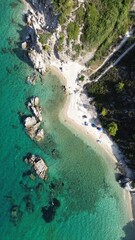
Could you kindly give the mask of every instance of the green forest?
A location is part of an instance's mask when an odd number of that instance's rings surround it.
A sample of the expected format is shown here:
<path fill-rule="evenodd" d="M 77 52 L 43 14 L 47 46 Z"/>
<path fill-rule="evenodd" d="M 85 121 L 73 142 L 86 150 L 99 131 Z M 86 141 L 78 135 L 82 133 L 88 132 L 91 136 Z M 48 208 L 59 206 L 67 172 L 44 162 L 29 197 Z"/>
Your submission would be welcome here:
<path fill-rule="evenodd" d="M 58 19 L 63 28 L 67 29 L 68 42 L 69 41 L 73 40 L 75 45 L 75 42 L 78 37 L 81 28 L 81 35 L 80 50 L 90 50 L 96 47 L 98 49 L 95 55 L 94 60 L 95 61 L 102 58 L 102 57 L 113 43 L 115 43 L 120 35 L 124 34 L 131 23 L 129 13 L 131 6 L 132 0 L 88 0 L 83 3 L 79 4 L 77 0 L 73 1 L 74 0 L 53 0 L 54 8 L 55 11 L 58 15 Z M 74 20 L 72 20 L 72 15 L 73 17 Z"/>
<path fill-rule="evenodd" d="M 97 82 L 89 84 L 85 86 L 88 96 L 92 97 L 94 98 L 93 103 L 96 107 L 98 114 L 100 120 L 103 126 L 107 130 L 109 134 L 118 144 L 120 148 L 129 161 L 128 162 L 129 166 L 135 169 L 135 47 L 132 51 L 128 53 L 118 65 L 117 67 L 113 68 L 103 77 Z"/>
<path fill-rule="evenodd" d="M 67 45 L 71 40 L 73 44 L 72 50 L 76 52 L 76 56 L 79 56 L 82 52 L 90 51 L 95 48 L 97 49 L 93 59 L 85 64 L 89 67 L 90 64 L 101 61 L 108 52 L 110 46 L 115 45 L 127 30 L 127 29 L 135 24 L 135 15 L 130 12 L 132 0 L 87 0 L 80 4 L 79 4 L 77 0 L 53 0 L 55 12 L 58 14 L 58 19 L 63 29 L 67 31 Z M 89 97 L 93 97 L 93 102 L 98 112 L 101 123 L 108 133 L 119 146 L 121 150 L 125 155 L 128 160 L 128 164 L 135 169 L 135 125 L 134 123 L 135 117 L 135 61 L 135 50 L 124 58 L 117 67 L 111 69 L 100 81 L 86 85 L 85 89 Z M 60 52 L 62 50 L 64 38 L 65 37 L 61 32 L 58 44 Z M 79 45 L 76 41 L 78 37 L 81 30 L 81 35 Z"/>

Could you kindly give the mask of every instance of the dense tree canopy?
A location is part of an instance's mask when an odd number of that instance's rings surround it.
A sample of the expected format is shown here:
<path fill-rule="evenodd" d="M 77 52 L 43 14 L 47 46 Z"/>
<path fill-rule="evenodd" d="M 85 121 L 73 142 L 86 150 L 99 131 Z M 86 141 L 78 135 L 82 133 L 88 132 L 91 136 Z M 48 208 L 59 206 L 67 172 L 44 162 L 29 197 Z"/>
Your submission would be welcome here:
<path fill-rule="evenodd" d="M 118 127 L 116 123 L 115 122 L 111 122 L 108 126 L 108 131 L 111 136 L 115 136 L 118 129 Z"/>
<path fill-rule="evenodd" d="M 94 98 L 93 102 L 95 105 L 99 114 L 99 117 L 103 127 L 107 129 L 109 133 L 114 139 L 118 144 L 120 148 L 125 155 L 129 161 L 130 166 L 135 168 L 135 126 L 134 122 L 135 116 L 135 49 L 134 49 L 126 55 L 123 60 L 119 63 L 117 67 L 113 68 L 108 72 L 97 82 L 86 85 L 86 89 L 89 96 Z M 113 121 L 116 124 L 112 124 Z M 116 129 L 118 125 L 118 130 Z M 107 110 L 107 115 L 106 112 L 106 108 Z"/>
<path fill-rule="evenodd" d="M 111 45 L 113 43 L 118 39 L 119 35 L 125 33 L 129 23 L 130 18 L 129 17 L 129 12 L 132 0 L 86 0 L 80 5 L 77 0 L 76 1 L 70 0 L 53 0 L 55 10 L 59 16 L 59 20 L 60 24 L 65 24 L 67 27 L 68 36 L 69 40 L 76 40 L 79 32 L 81 29 L 81 44 L 83 47 L 82 49 L 90 50 L 95 47 L 98 48 L 97 52 L 94 58 L 95 60 L 100 59 L 104 55 Z M 72 16 L 74 20 L 71 21 Z M 69 20 L 70 17 L 70 22 Z"/>

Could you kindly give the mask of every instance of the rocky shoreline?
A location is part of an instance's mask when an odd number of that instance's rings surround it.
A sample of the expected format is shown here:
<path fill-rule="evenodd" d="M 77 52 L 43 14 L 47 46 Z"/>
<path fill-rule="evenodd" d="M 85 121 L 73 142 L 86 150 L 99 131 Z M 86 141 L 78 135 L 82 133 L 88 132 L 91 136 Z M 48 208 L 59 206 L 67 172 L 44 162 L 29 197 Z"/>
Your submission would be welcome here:
<path fill-rule="evenodd" d="M 41 75 L 44 75 L 46 71 L 48 65 L 52 64 L 50 63 L 56 60 L 56 58 L 54 52 L 57 36 L 58 33 L 53 33 L 53 31 L 58 25 L 57 21 L 57 17 L 52 13 L 52 19 L 56 19 L 55 20 L 55 22 L 54 27 L 47 24 L 45 14 L 49 5 L 44 5 L 43 7 L 42 3 L 38 5 L 36 1 L 32 1 L 32 7 L 28 11 L 25 16 L 26 21 L 28 28 L 27 36 L 26 36 L 25 40 L 22 44 L 22 48 L 29 53 L 28 54 L 28 55 L 33 65 L 34 69 L 38 71 Z M 43 139 L 44 138 L 44 134 L 43 129 L 40 129 L 41 121 L 42 121 L 40 109 L 37 110 L 37 106 L 33 104 L 33 99 L 31 103 L 31 100 L 27 105 L 30 110 L 34 116 L 30 117 L 27 116 L 27 117 L 24 122 L 25 129 L 29 136 L 33 139 L 37 141 L 39 141 Z M 134 180 L 132 172 L 128 169 L 125 163 L 120 161 L 118 165 L 120 166 L 118 168 L 120 173 L 116 180 L 118 181 L 120 185 L 130 192 L 135 192 L 135 188 L 133 187 L 132 180 Z M 41 44 L 40 39 L 41 34 L 45 33 L 48 34 L 48 30 L 52 31 L 52 33 L 51 40 L 47 39 L 47 43 L 45 44 Z M 47 44 L 49 47 L 49 51 L 44 51 L 44 49 Z M 65 60 L 61 59 L 60 61 L 61 63 Z M 54 22 L 51 19 L 50 24 Z M 46 4 L 50 4 L 49 0 Z M 120 171 L 123 167 L 124 171 Z M 67 57 L 66 60 L 67 62 Z M 29 81 L 32 82 L 34 81 Z"/>
<path fill-rule="evenodd" d="M 58 26 L 57 16 L 53 12 L 52 3 L 48 0 L 44 3 L 43 3 L 35 1 L 26 2 L 29 4 L 29 8 L 25 14 L 24 17 L 25 21 L 27 25 L 27 32 L 24 41 L 21 45 L 23 50 L 26 51 L 30 60 L 33 65 L 34 69 L 38 71 L 41 75 L 44 75 L 46 71 L 47 65 L 49 65 L 49 61 L 53 56 L 55 58 L 54 54 L 54 50 L 53 50 L 55 46 L 57 38 L 55 35 L 54 31 Z"/>

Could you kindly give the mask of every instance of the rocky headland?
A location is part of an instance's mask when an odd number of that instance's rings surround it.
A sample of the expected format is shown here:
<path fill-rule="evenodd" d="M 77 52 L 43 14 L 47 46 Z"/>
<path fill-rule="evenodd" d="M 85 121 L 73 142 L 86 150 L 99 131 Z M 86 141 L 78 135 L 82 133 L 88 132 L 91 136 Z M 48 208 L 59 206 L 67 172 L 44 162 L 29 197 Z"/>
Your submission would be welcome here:
<path fill-rule="evenodd" d="M 67 36 L 66 28 L 62 28 L 58 21 L 58 12 L 54 11 L 52 3 L 49 0 L 45 1 L 41 1 L 34 0 L 30 1 L 26 1 L 29 3 L 29 10 L 25 13 L 25 18 L 27 25 L 27 34 L 25 40 L 22 44 L 22 48 L 27 52 L 35 70 L 37 70 L 40 74 L 44 75 L 46 71 L 48 66 L 52 65 L 60 69 L 62 73 L 66 72 L 65 76 L 69 77 L 66 71 L 66 66 L 65 64 L 73 59 L 74 52 L 73 47 L 73 43 L 72 39 L 67 45 L 67 41 L 63 40 L 63 47 L 61 51 L 58 51 L 59 45 L 59 41 L 62 37 L 61 31 Z M 40 101 L 33 99 L 28 102 L 27 106 L 34 116 L 30 117 L 28 115 L 25 119 L 24 124 L 26 131 L 31 138 L 37 141 L 43 140 L 44 136 L 44 131 L 40 127 L 42 120 L 41 110 L 38 106 Z M 127 166 L 123 158 L 122 154 L 114 154 L 112 149 L 111 153 L 121 160 L 118 167 L 120 174 L 117 179 L 121 186 L 129 190 L 127 191 L 133 192 L 135 191 L 134 187 L 132 183 L 134 179 L 134 174 Z M 85 64 L 86 62 L 84 59 L 90 60 L 94 55 L 95 49 L 88 54 L 80 55 L 76 58 L 76 62 Z M 106 135 L 105 131 L 102 135 L 102 140 L 105 144 L 102 143 L 103 149 L 107 147 L 109 141 L 109 148 L 113 148 L 114 144 L 108 137 L 103 138 L 103 135 Z M 78 73 L 83 72 L 86 80 L 88 72 L 84 66 L 85 65 L 80 65 Z M 68 85 L 75 91 L 78 90 L 78 86 L 81 87 L 85 84 L 72 84 L 74 83 Z M 85 104 L 80 103 L 78 99 L 77 100 L 78 109 L 80 109 L 80 106 Z M 80 34 L 76 40 L 76 45 L 80 43 Z M 70 20 L 75 21 L 73 13 Z M 79 7 L 83 1 L 79 1 Z M 79 99 L 83 91 L 80 91 Z M 95 134 L 95 130 L 93 134 L 97 136 L 100 134 Z M 81 124 L 79 120 L 79 122 L 82 126 L 82 117 L 81 119 Z M 93 131 L 90 126 L 90 132 Z M 124 170 L 121 171 L 121 166 Z M 85 112 L 86 116 L 87 114 L 86 110 Z M 75 94 L 71 92 L 70 94 Z M 80 78 L 82 77 L 80 74 Z M 71 70 L 74 71 L 74 69 Z M 30 78 L 31 83 L 32 82 Z"/>

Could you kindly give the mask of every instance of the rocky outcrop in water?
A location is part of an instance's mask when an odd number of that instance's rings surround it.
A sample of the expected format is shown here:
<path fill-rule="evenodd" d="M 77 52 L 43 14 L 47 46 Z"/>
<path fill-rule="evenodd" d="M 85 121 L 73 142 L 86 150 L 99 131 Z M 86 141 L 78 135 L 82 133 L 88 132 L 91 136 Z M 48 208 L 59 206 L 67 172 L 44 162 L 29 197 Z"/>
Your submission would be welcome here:
<path fill-rule="evenodd" d="M 47 180 L 47 171 L 48 167 L 46 165 L 44 161 L 40 156 L 32 154 L 27 154 L 27 155 L 24 160 L 25 162 L 31 164 L 34 169 L 36 173 L 40 178 L 45 180 L 46 178 Z"/>
<path fill-rule="evenodd" d="M 36 72 L 33 73 L 33 74 L 27 77 L 26 82 L 30 84 L 35 85 L 37 76 Z"/>
<path fill-rule="evenodd" d="M 36 141 L 40 141 L 44 139 L 44 131 L 41 127 L 42 117 L 42 111 L 41 107 L 39 103 L 39 98 L 35 96 L 29 99 L 26 104 L 28 109 L 31 111 L 34 116 L 21 116 L 23 120 L 23 122 L 25 129 L 26 133 L 30 136 L 30 138 Z"/>
<path fill-rule="evenodd" d="M 35 96 L 36 97 L 31 97 L 27 103 L 26 102 L 27 107 L 34 115 L 37 119 L 38 120 L 41 122 L 42 120 L 42 111 L 41 107 L 39 103 L 39 98 Z"/>
<path fill-rule="evenodd" d="M 33 116 L 31 117 L 26 117 L 24 121 L 24 124 L 26 132 L 30 137 L 31 139 L 39 142 L 40 141 L 44 139 L 44 130 L 42 129 L 40 129 L 41 122 L 40 121 L 38 122 L 36 118 Z"/>

